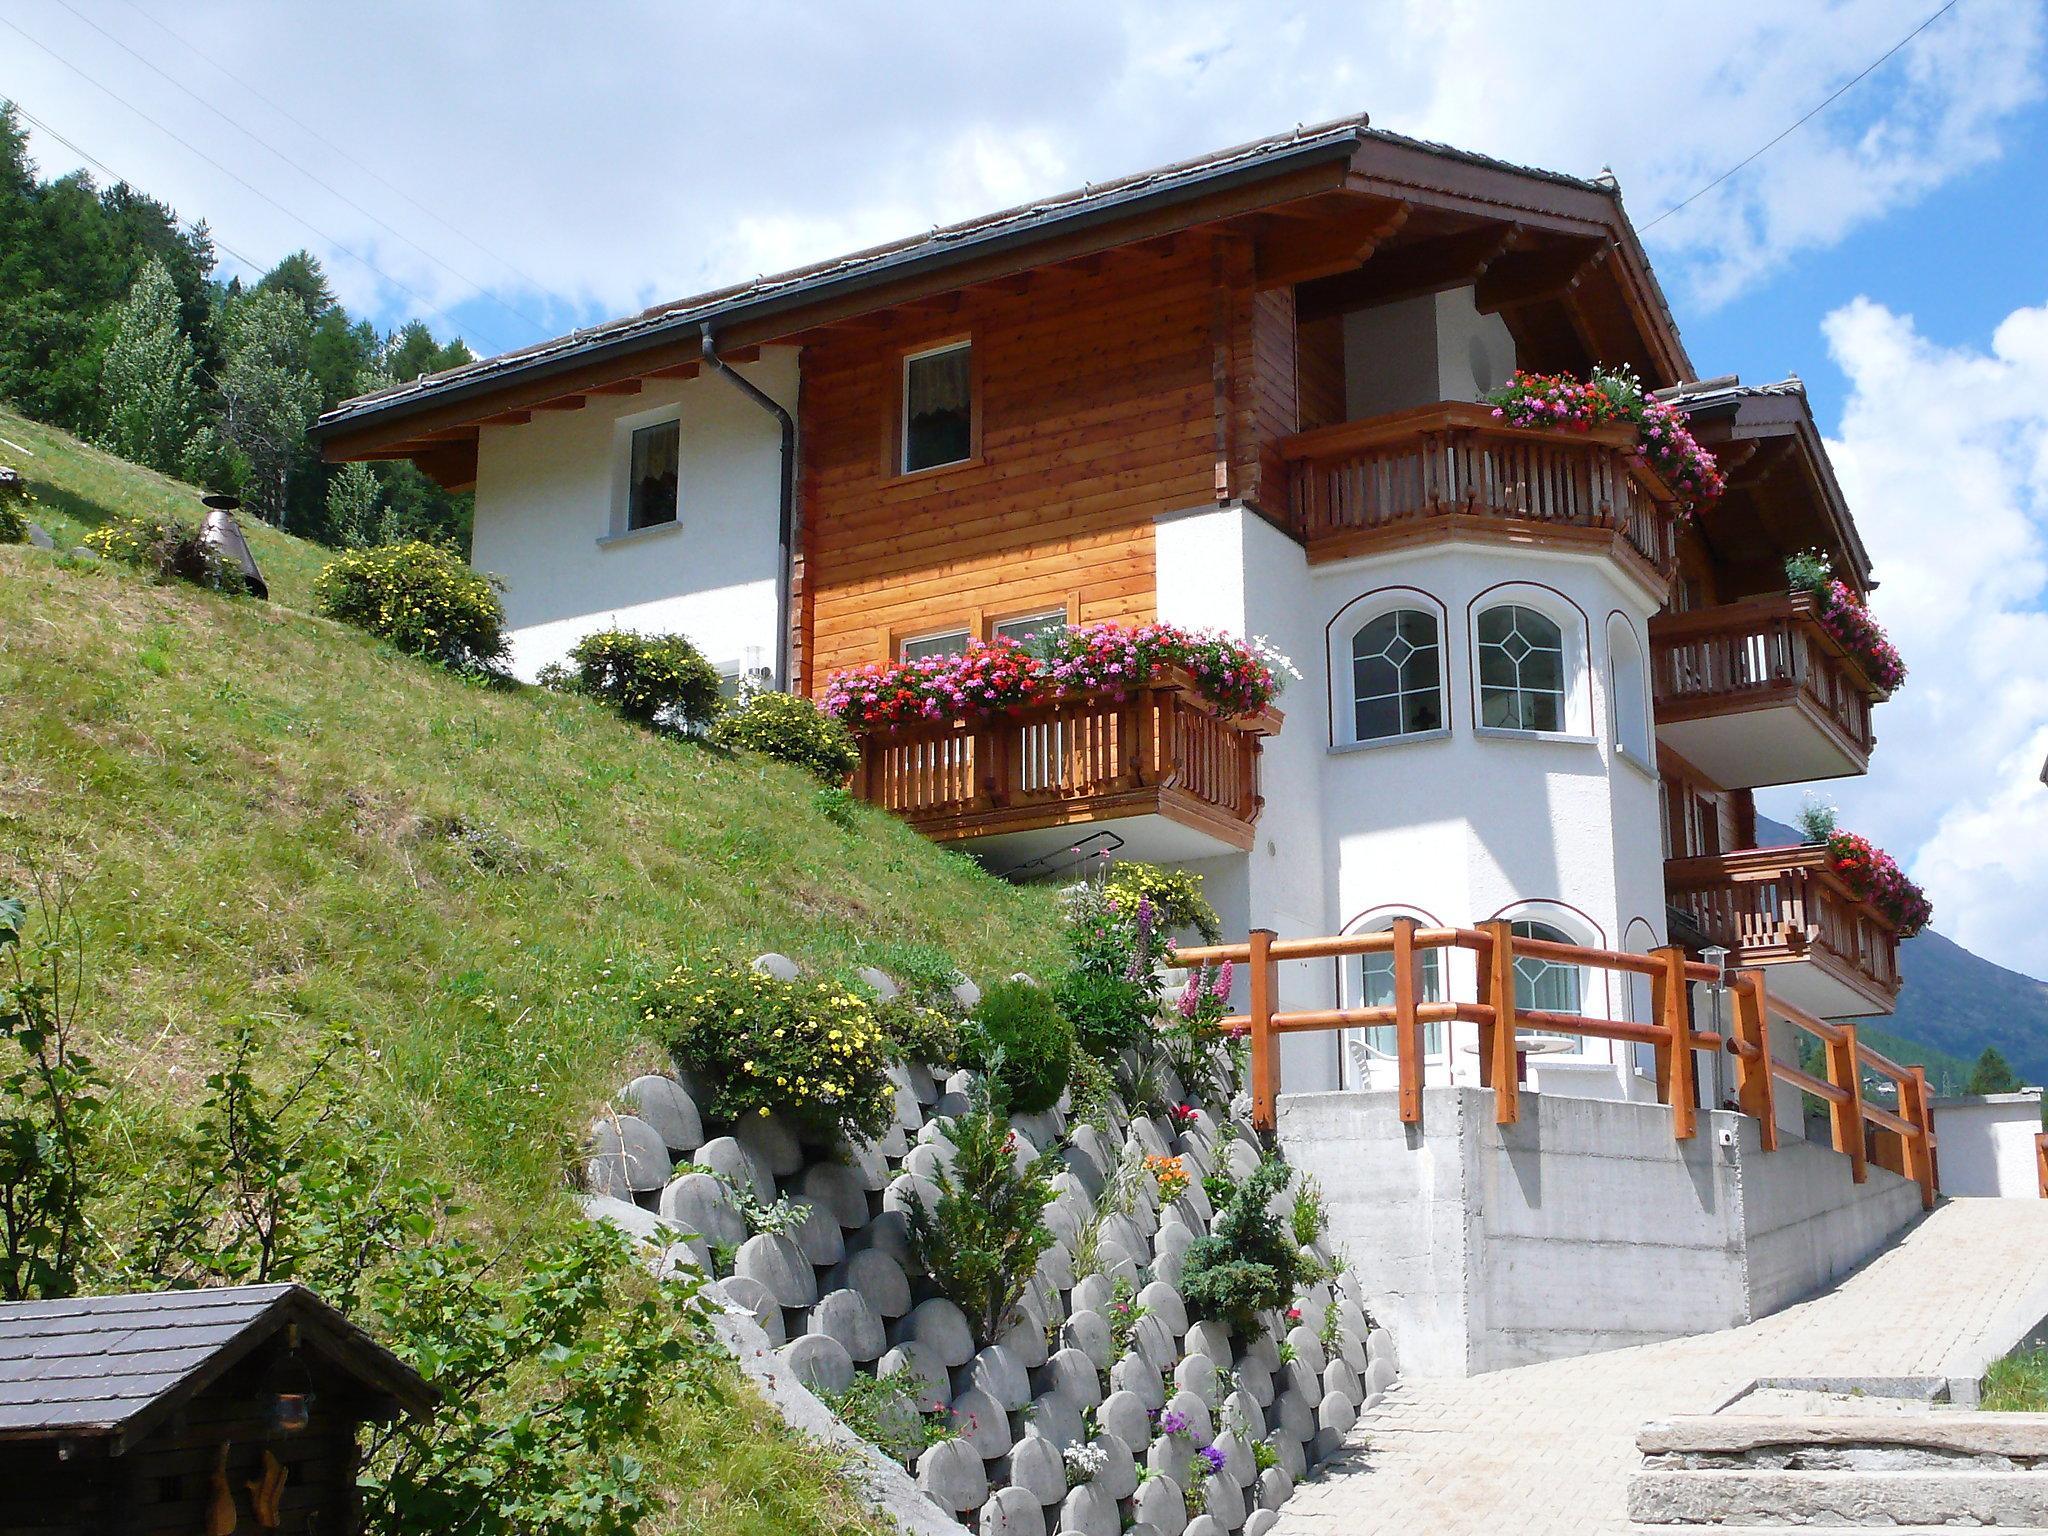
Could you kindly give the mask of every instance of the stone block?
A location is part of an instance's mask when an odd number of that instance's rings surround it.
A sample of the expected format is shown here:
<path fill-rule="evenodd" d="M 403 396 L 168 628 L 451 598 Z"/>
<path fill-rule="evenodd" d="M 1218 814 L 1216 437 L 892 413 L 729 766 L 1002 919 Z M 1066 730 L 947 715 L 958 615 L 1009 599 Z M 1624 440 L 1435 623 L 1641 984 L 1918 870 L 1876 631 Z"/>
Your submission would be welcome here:
<path fill-rule="evenodd" d="M 1111 1369 L 1112 1389 L 1130 1392 L 1143 1404 L 1148 1412 L 1158 1411 L 1164 1407 L 1166 1396 L 1161 1372 L 1137 1355 L 1129 1355 L 1114 1364 Z"/>
<path fill-rule="evenodd" d="M 586 1167 L 586 1186 L 593 1192 L 630 1200 L 636 1194 L 660 1190 L 673 1174 L 673 1163 L 658 1133 L 645 1121 L 634 1115 L 611 1115 L 592 1123 Z"/>
<path fill-rule="evenodd" d="M 900 993 L 901 989 L 890 975 L 876 967 L 864 966 L 856 971 L 857 979 L 881 1002 L 893 1001 Z"/>
<path fill-rule="evenodd" d="M 982 1507 L 978 1523 L 978 1536 L 1048 1536 L 1043 1510 L 1039 1502 L 1028 1490 L 1013 1485 L 996 1489 Z"/>
<path fill-rule="evenodd" d="M 999 1342 L 981 1349 L 966 1368 L 968 1381 L 1007 1412 L 1022 1410 L 1031 1400 L 1032 1393 L 1027 1369 L 1014 1353 Z"/>
<path fill-rule="evenodd" d="M 1190 1520 L 1183 1529 L 1182 1536 L 1229 1536 L 1228 1530 L 1217 1518 L 1205 1513 Z"/>
<path fill-rule="evenodd" d="M 851 1384 L 855 1371 L 854 1363 L 838 1341 L 825 1335 L 812 1333 L 794 1339 L 777 1350 L 777 1361 L 812 1392 L 828 1396 L 843 1393 Z"/>
<path fill-rule="evenodd" d="M 988 1500 L 988 1484 L 982 1457 L 963 1439 L 948 1439 L 932 1445 L 918 1458 L 916 1479 L 918 1487 L 944 1510 L 957 1514 L 977 1509 Z"/>
<path fill-rule="evenodd" d="M 1222 1145 L 1221 1162 L 1224 1169 L 1233 1179 L 1241 1183 L 1249 1179 L 1256 1171 L 1260 1162 L 1259 1155 L 1253 1146 L 1244 1140 L 1233 1139 Z"/>
<path fill-rule="evenodd" d="M 1178 1477 L 1168 1473 L 1157 1473 L 1139 1486 L 1134 1496 L 1133 1512 L 1138 1526 L 1150 1525 L 1163 1536 L 1182 1536 L 1187 1520 L 1184 1497 Z"/>
<path fill-rule="evenodd" d="M 907 1221 L 901 1211 L 885 1211 L 880 1213 L 865 1226 L 847 1236 L 846 1244 L 849 1254 L 870 1250 L 882 1252 L 894 1259 L 908 1271 L 910 1247 Z"/>
<path fill-rule="evenodd" d="M 1064 1464 L 1060 1448 L 1042 1434 L 1034 1424 L 1016 1441 L 1009 1459 L 1009 1474 L 1012 1487 L 1024 1490 L 1041 1506 L 1054 1506 L 1063 1501 L 1067 1491 Z"/>
<path fill-rule="evenodd" d="M 1101 1430 L 1089 1444 L 1103 1454 L 1104 1465 L 1092 1481 L 1113 1499 L 1120 1501 L 1132 1497 L 1138 1486 L 1137 1463 L 1129 1444 L 1120 1436 L 1108 1430 Z"/>
<path fill-rule="evenodd" d="M 907 1339 L 885 1352 L 878 1362 L 876 1372 L 878 1379 L 903 1378 L 910 1393 L 922 1408 L 945 1407 L 952 1401 L 950 1372 L 934 1351 L 919 1341 Z"/>
<path fill-rule="evenodd" d="M 1255 1500 L 1259 1510 L 1271 1512 L 1279 1509 L 1293 1492 L 1294 1478 L 1281 1466 L 1277 1464 L 1267 1468 L 1259 1474 L 1256 1486 Z"/>
<path fill-rule="evenodd" d="M 1221 1404 L 1223 1394 L 1220 1387 L 1215 1361 L 1205 1354 L 1189 1354 L 1176 1363 L 1173 1375 L 1176 1390 L 1190 1392 L 1201 1399 L 1212 1415 Z"/>
<path fill-rule="evenodd" d="M 934 1296 L 919 1304 L 904 1318 L 901 1328 L 903 1334 L 927 1346 L 942 1365 L 949 1369 L 966 1365 L 975 1355 L 975 1345 L 968 1321 L 959 1307 L 949 1300 Z"/>
<path fill-rule="evenodd" d="M 772 1203 L 777 1196 L 773 1179 L 740 1142 L 730 1136 L 720 1136 L 707 1141 L 697 1150 L 692 1160 L 732 1185 L 748 1189 L 764 1204 Z"/>
<path fill-rule="evenodd" d="M 1368 1393 L 1382 1393 L 1390 1387 L 1396 1378 L 1395 1369 L 1390 1355 L 1371 1359 L 1363 1380 Z"/>
<path fill-rule="evenodd" d="M 1151 1416 L 1144 1402 L 1134 1393 L 1125 1388 L 1112 1391 L 1097 1409 L 1096 1421 L 1103 1431 L 1117 1437 L 1124 1445 L 1141 1450 L 1148 1445 L 1152 1432 Z"/>
<path fill-rule="evenodd" d="M 927 1210 L 936 1210 L 940 1197 L 938 1189 L 929 1181 L 909 1172 L 905 1172 L 892 1181 L 882 1194 L 883 1211 L 907 1212 L 920 1204 Z"/>
<path fill-rule="evenodd" d="M 1240 1384 L 1239 1388 L 1228 1396 L 1219 1413 L 1219 1423 L 1253 1440 L 1265 1439 L 1267 1428 L 1263 1406 Z"/>
<path fill-rule="evenodd" d="M 1115 1345 L 1110 1326 L 1106 1319 L 1095 1311 L 1083 1309 L 1073 1312 L 1061 1329 L 1061 1338 L 1064 1345 L 1081 1351 L 1096 1369 L 1105 1371 L 1114 1363 Z"/>
<path fill-rule="evenodd" d="M 942 1094 L 930 1109 L 933 1117 L 943 1119 L 956 1119 L 969 1113 L 972 1107 L 972 1101 L 970 1095 L 948 1091 Z"/>
<path fill-rule="evenodd" d="M 786 1235 L 756 1234 L 740 1246 L 735 1262 L 735 1274 L 761 1282 L 783 1308 L 809 1307 L 817 1298 L 816 1276 L 812 1266 L 794 1239 Z"/>
<path fill-rule="evenodd" d="M 1340 1437 L 1349 1432 L 1357 1416 L 1357 1410 L 1353 1402 L 1342 1391 L 1332 1390 L 1324 1395 L 1317 1408 L 1317 1428 L 1332 1431 Z"/>
<path fill-rule="evenodd" d="M 842 1230 L 857 1230 L 869 1220 L 868 1194 L 859 1172 L 848 1164 L 821 1162 L 805 1167 L 796 1182 L 797 1193 L 820 1204 Z"/>
<path fill-rule="evenodd" d="M 1025 1411 L 1028 1424 L 1062 1453 L 1068 1446 L 1082 1443 L 1086 1435 L 1080 1408 L 1055 1390 L 1041 1393 Z"/>
<path fill-rule="evenodd" d="M 695 1101 L 679 1082 L 669 1076 L 644 1075 L 627 1084 L 620 1097 L 622 1102 L 655 1131 L 667 1149 L 673 1154 L 686 1155 L 701 1145 L 705 1138 L 701 1117 Z"/>
<path fill-rule="evenodd" d="M 1249 1506 L 1242 1488 L 1226 1473 L 1218 1473 L 1204 1479 L 1208 1514 L 1220 1523 L 1226 1532 L 1240 1530 L 1249 1512 Z"/>
<path fill-rule="evenodd" d="M 1317 1332 L 1304 1322 L 1290 1327 L 1284 1341 L 1293 1348 L 1297 1362 L 1319 1379 L 1327 1363 Z"/>
<path fill-rule="evenodd" d="M 885 1330 L 881 1319 L 856 1289 L 842 1288 L 825 1293 L 812 1309 L 808 1322 L 809 1330 L 835 1339 L 856 1363 L 867 1363 L 879 1358 L 886 1349 Z"/>
<path fill-rule="evenodd" d="M 1070 1255 L 1063 1244 L 1056 1242 L 1044 1251 L 1035 1272 L 1038 1277 L 1057 1290 L 1068 1290 L 1075 1282 Z"/>
<path fill-rule="evenodd" d="M 1243 1536 L 1268 1536 L 1278 1523 L 1279 1515 L 1277 1511 L 1260 1507 L 1250 1512 L 1242 1529 Z"/>
<path fill-rule="evenodd" d="M 976 1387 L 970 1386 L 954 1395 L 950 1408 L 950 1421 L 956 1433 L 972 1445 L 985 1462 L 1008 1453 L 1012 1444 L 1008 1413 L 994 1398 Z"/>
<path fill-rule="evenodd" d="M 1183 1299 L 1177 1289 L 1171 1284 L 1162 1280 L 1154 1280 L 1140 1289 L 1135 1299 L 1153 1315 L 1158 1317 L 1174 1337 L 1183 1338 L 1189 1330 L 1190 1322 Z"/>
<path fill-rule="evenodd" d="M 1230 1332 L 1222 1322 L 1210 1318 L 1191 1323 L 1184 1333 L 1183 1346 L 1188 1354 L 1203 1354 L 1213 1361 L 1233 1359 L 1233 1351 Z"/>
<path fill-rule="evenodd" d="M 767 1286 L 746 1276 L 734 1275 L 716 1284 L 712 1289 L 727 1302 L 750 1314 L 774 1344 L 781 1345 L 787 1338 L 781 1305 Z"/>
<path fill-rule="evenodd" d="M 1178 1412 L 1188 1421 L 1186 1437 L 1190 1450 L 1210 1444 L 1214 1437 L 1214 1421 L 1208 1405 L 1199 1395 L 1182 1388 L 1169 1396 L 1162 1414 Z"/>
<path fill-rule="evenodd" d="M 1179 1344 L 1159 1319 L 1150 1316 L 1139 1319 L 1132 1332 L 1132 1339 L 1136 1352 L 1156 1371 L 1165 1372 L 1175 1364 L 1181 1352 Z"/>
<path fill-rule="evenodd" d="M 843 1165 L 850 1169 L 864 1191 L 877 1192 L 885 1187 L 891 1175 L 887 1160 L 888 1154 L 878 1142 L 855 1133 L 847 1137 L 841 1148 Z M 907 1147 L 893 1154 L 899 1158 L 907 1152 Z"/>
<path fill-rule="evenodd" d="M 1389 1371 L 1398 1371 L 1398 1361 L 1393 1336 L 1384 1328 L 1372 1327 L 1366 1336 L 1369 1363 L 1375 1364 L 1384 1359 Z"/>
<path fill-rule="evenodd" d="M 1225 1464 L 1223 1475 L 1243 1489 L 1251 1488 L 1257 1482 L 1258 1470 L 1251 1446 L 1251 1440 L 1245 1435 L 1226 1428 L 1212 1442 L 1213 1446 L 1225 1455 Z"/>
<path fill-rule="evenodd" d="M 1307 1454 L 1302 1443 L 1288 1434 L 1276 1434 L 1270 1438 L 1278 1457 L 1278 1466 L 1286 1470 L 1291 1478 L 1298 1480 L 1306 1475 L 1308 1468 Z"/>
<path fill-rule="evenodd" d="M 1061 1505 L 1057 1523 L 1058 1536 L 1121 1536 L 1122 1528 L 1116 1501 L 1095 1484 L 1089 1483 L 1072 1488 Z"/>
<path fill-rule="evenodd" d="M 1313 1440 L 1317 1427 L 1315 1410 L 1307 1399 L 1297 1392 L 1287 1390 L 1278 1396 L 1270 1420 L 1283 1436 L 1305 1445 Z"/>
<path fill-rule="evenodd" d="M 1102 1401 L 1100 1381 L 1095 1363 L 1080 1349 L 1068 1347 L 1054 1352 L 1038 1373 L 1041 1392 L 1055 1392 L 1079 1409 L 1092 1409 Z"/>
<path fill-rule="evenodd" d="M 753 1157 L 758 1166 L 774 1178 L 787 1178 L 800 1172 L 805 1162 L 803 1148 L 793 1128 L 779 1116 L 750 1115 L 735 1123 L 732 1135 Z"/>
<path fill-rule="evenodd" d="M 1104 1315 L 1113 1294 L 1113 1282 L 1106 1276 L 1098 1272 L 1080 1277 L 1071 1287 L 1070 1306 L 1077 1311 L 1085 1310 Z"/>
<path fill-rule="evenodd" d="M 1323 1374 L 1322 1383 L 1326 1392 L 1338 1392 L 1355 1406 L 1363 1401 L 1366 1389 L 1354 1370 L 1341 1357 L 1329 1362 Z"/>
<path fill-rule="evenodd" d="M 1031 1318 L 1022 1318 L 1004 1331 L 996 1342 L 1012 1354 L 1027 1371 L 1043 1365 L 1049 1354 L 1044 1327 Z"/>
<path fill-rule="evenodd" d="M 795 981 L 802 975 L 801 969 L 795 961 L 784 955 L 772 951 L 757 956 L 751 963 L 753 969 L 781 981 Z"/>
<path fill-rule="evenodd" d="M 845 1256 L 845 1242 L 840 1226 L 826 1207 L 811 1197 L 800 1195 L 792 1197 L 792 1203 L 805 1211 L 803 1219 L 790 1232 L 807 1260 L 815 1267 L 828 1267 L 838 1263 Z"/>
<path fill-rule="evenodd" d="M 1262 1409 L 1270 1408 L 1274 1400 L 1276 1389 L 1273 1375 L 1262 1363 L 1248 1357 L 1240 1361 L 1237 1372 L 1240 1390 L 1250 1397 Z"/>

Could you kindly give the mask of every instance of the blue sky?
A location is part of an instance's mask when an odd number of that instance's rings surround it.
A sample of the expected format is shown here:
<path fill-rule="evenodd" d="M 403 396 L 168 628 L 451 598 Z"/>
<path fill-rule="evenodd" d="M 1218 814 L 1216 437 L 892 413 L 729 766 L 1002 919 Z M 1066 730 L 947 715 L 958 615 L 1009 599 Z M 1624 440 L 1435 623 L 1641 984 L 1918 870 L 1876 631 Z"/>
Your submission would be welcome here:
<path fill-rule="evenodd" d="M 1710 26 L 1490 0 L 1190 0 L 1169 10 L 1135 0 L 1052 0 L 1004 9 L 915 0 L 859 8 L 815 0 L 720 3 L 354 0 L 7 0 L 0 8 L 0 90 L 85 151 L 265 264 L 302 244 L 319 254 L 348 305 L 390 327 L 417 314 L 488 352 L 656 302 L 1307 122 L 1369 110 L 1378 125 L 1580 175 L 1612 167 L 1645 224 L 1807 112 L 1929 17 L 1939 0 L 1718 0 Z M 1802 375 L 1879 572 L 1877 612 L 1901 644 L 1914 675 L 1877 717 L 1881 745 L 1871 776 L 1826 787 L 1845 819 L 1895 851 L 1931 889 L 1942 931 L 2003 962 L 2048 975 L 2048 789 L 2036 781 L 2048 738 L 2048 0 L 1962 0 L 1832 108 L 1646 237 L 1699 369 L 1757 380 Z M 30 141 L 46 172 L 80 166 L 78 151 L 38 129 Z M 1764 808 L 1789 815 L 1800 796 L 1777 792 Z"/>

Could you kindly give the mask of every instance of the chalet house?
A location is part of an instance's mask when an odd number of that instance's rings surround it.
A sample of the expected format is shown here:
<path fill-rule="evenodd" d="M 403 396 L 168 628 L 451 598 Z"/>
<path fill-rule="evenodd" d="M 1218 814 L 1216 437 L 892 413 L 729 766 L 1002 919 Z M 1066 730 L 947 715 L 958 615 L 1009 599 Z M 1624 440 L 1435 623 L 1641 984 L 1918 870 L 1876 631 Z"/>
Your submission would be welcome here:
<path fill-rule="evenodd" d="M 517 670 L 529 676 L 600 624 L 683 632 L 732 677 L 750 669 L 817 696 L 838 669 L 1066 625 L 1162 621 L 1267 638 L 1300 669 L 1274 715 L 1226 720 L 1172 689 L 873 733 L 856 789 L 1000 870 L 1056 868 L 1073 847 L 1195 868 L 1231 929 L 1327 935 L 1506 920 L 1519 937 L 1644 954 L 1671 943 L 1768 968 L 1772 991 L 1820 1020 L 1889 1012 L 1898 987 L 1896 928 L 1834 876 L 1819 847 L 1757 848 L 1752 790 L 1866 772 L 1881 688 L 1786 581 L 1787 556 L 1817 550 L 1859 596 L 1872 572 L 1799 385 L 1699 377 L 1614 185 L 1529 169 L 1372 129 L 1362 117 L 1304 129 L 636 315 L 345 403 L 315 429 L 329 460 L 409 459 L 448 488 L 475 488 L 474 564 L 504 578 Z M 1615 428 L 1568 434 L 1511 427 L 1479 401 L 1518 370 L 1581 376 L 1624 366 L 1684 413 L 1728 485 L 1696 518 Z M 1524 1064 L 1537 1089 L 1585 1098 L 1656 1099 L 1648 1046 L 1564 1034 Z M 1649 1017 L 1649 982 L 1523 955 L 1513 981 L 1523 1008 L 1623 1020 Z M 1288 1086 L 1375 1086 L 1392 1056 L 1384 1031 L 1288 1038 Z M 1394 986 L 1383 956 L 1365 953 L 1289 979 L 1302 1007 L 1374 1005 Z M 1478 1082 L 1483 1067 L 1463 1023 L 1431 1024 L 1422 1043 L 1430 1082 Z M 1779 1084 L 1781 1114 L 1798 1123 L 1798 1088 Z M 1725 1102 L 1715 1058 L 1701 1101 Z M 1424 991 L 1450 984 L 1432 954 Z"/>

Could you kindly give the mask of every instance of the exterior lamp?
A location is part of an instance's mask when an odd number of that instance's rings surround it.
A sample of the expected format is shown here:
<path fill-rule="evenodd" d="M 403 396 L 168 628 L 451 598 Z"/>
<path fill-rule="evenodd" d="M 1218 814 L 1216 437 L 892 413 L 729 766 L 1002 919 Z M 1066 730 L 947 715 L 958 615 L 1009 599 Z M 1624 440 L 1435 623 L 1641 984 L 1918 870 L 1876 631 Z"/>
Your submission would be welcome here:
<path fill-rule="evenodd" d="M 1715 945 L 1702 948 L 1702 960 L 1715 969 L 1716 977 L 1707 986 L 1711 1002 L 1713 1032 L 1718 1037 L 1725 1037 L 1722 1014 L 1723 998 L 1728 988 L 1731 951 L 1725 946 Z M 1715 1097 L 1708 1102 L 1719 1102 L 1721 1081 L 1722 1059 L 1717 1049 L 1711 1065 L 1714 1081 L 1712 1091 Z"/>
<path fill-rule="evenodd" d="M 270 1429 L 281 1434 L 297 1434 L 308 1428 L 314 1396 L 310 1374 L 298 1352 L 298 1328 L 294 1323 L 288 1330 L 287 1351 L 271 1373 L 272 1393 L 266 1416 Z"/>

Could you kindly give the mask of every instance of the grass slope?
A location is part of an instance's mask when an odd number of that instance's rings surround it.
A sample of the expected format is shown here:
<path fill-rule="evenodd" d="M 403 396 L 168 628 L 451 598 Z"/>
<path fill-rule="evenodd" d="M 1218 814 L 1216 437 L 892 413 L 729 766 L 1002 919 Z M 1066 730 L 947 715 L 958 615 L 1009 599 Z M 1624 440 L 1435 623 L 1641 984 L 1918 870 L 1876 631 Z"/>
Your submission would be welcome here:
<path fill-rule="evenodd" d="M 844 828 L 822 813 L 813 782 L 791 768 L 652 737 L 575 698 L 468 684 L 296 608 L 325 552 L 260 528 L 251 538 L 282 602 L 234 600 L 20 547 L 0 549 L 0 889 L 18 884 L 31 863 L 70 876 L 90 937 L 96 1054 L 134 1102 L 173 1113 L 196 1096 L 224 1019 L 255 1014 L 275 1022 L 279 1056 L 295 1052 L 326 1021 L 349 1021 L 377 1054 L 371 1105 L 499 1231 L 539 1231 L 572 1220 L 563 1174 L 592 1112 L 636 1064 L 654 1062 L 627 1002 L 637 981 L 693 954 L 779 950 L 828 969 L 889 962 L 901 945 L 938 946 L 983 978 L 1049 963 L 1048 895 L 1014 890 L 866 807 Z M 684 1530 L 829 1530 L 855 1518 L 829 1461 L 748 1419 L 694 1425 L 690 1453 L 661 1470 Z M 103 517 L 193 495 L 43 428 L 0 417 L 0 436 L 36 452 L 25 464 L 38 499 L 62 510 L 61 545 Z"/>

